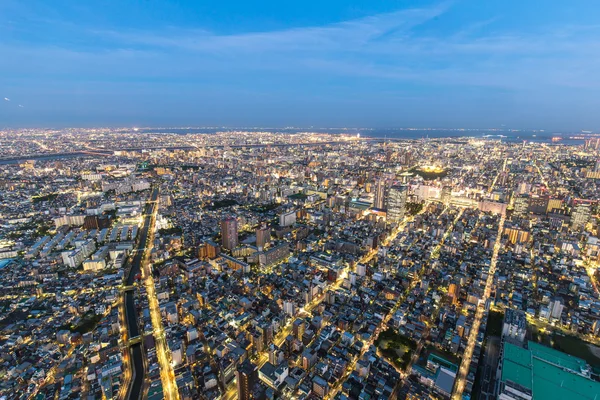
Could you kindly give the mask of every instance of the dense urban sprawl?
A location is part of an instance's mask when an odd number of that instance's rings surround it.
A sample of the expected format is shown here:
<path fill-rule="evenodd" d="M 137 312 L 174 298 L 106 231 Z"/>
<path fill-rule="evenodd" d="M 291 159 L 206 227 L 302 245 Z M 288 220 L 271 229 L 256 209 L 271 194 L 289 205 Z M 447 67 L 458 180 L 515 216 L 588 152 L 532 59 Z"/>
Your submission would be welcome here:
<path fill-rule="evenodd" d="M 600 302 L 597 279 L 600 256 L 600 138 L 591 136 L 577 145 L 465 137 L 442 139 L 402 140 L 369 139 L 349 134 L 247 132 L 243 131 L 202 134 L 107 129 L 0 131 L 0 399 L 357 399 L 433 398 L 526 399 L 550 398 L 595 399 L 600 393 Z"/>

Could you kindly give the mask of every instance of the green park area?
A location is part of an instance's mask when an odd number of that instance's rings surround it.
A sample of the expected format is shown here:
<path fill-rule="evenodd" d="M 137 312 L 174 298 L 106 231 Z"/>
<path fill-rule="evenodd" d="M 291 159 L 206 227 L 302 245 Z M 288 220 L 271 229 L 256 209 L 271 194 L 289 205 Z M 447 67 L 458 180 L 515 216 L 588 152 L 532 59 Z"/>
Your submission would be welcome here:
<path fill-rule="evenodd" d="M 486 336 L 501 336 L 502 334 L 503 321 L 504 317 L 504 313 L 499 311 L 493 311 L 493 310 L 489 312 L 487 321 L 486 330 Z"/>
<path fill-rule="evenodd" d="M 71 332 L 83 334 L 94 330 L 102 318 L 102 315 L 98 315 L 92 312 L 87 312 L 75 325 L 64 325 L 58 328 L 57 327 L 57 331 L 64 330 L 70 330 Z"/>
<path fill-rule="evenodd" d="M 406 208 L 407 212 L 409 215 L 413 216 L 419 213 L 423 209 L 424 205 L 424 203 L 411 202 L 407 202 L 406 204 Z"/>
<path fill-rule="evenodd" d="M 553 336 L 553 347 L 558 350 L 585 360 L 589 364 L 596 370 L 600 370 L 600 348 L 590 344 L 574 336 L 555 334 Z"/>
<path fill-rule="evenodd" d="M 292 200 L 304 200 L 309 196 L 303 193 L 294 193 L 296 194 L 289 195 L 288 198 Z"/>
<path fill-rule="evenodd" d="M 246 208 L 250 209 L 252 211 L 262 213 L 274 210 L 281 205 L 278 203 L 269 203 L 271 204 L 267 204 L 253 205 Z"/>
<path fill-rule="evenodd" d="M 233 206 L 238 205 L 238 201 L 231 199 L 222 199 L 224 200 L 219 200 L 215 201 L 210 205 L 206 206 L 205 209 L 214 211 L 215 210 L 219 209 Z"/>
<path fill-rule="evenodd" d="M 70 329 L 74 332 L 77 332 L 83 334 L 94 330 L 102 318 L 102 315 L 97 315 L 93 313 L 87 313 L 78 324 Z"/>
<path fill-rule="evenodd" d="M 381 332 L 375 344 L 380 352 L 386 359 L 397 367 L 404 370 L 408 365 L 413 353 L 416 349 L 417 343 L 413 340 L 396 332 L 391 328 Z"/>
<path fill-rule="evenodd" d="M 175 227 L 159 229 L 158 232 L 161 236 L 177 235 L 181 235 L 183 232 L 182 228 L 177 226 Z"/>
<path fill-rule="evenodd" d="M 573 356 L 580 358 L 584 360 L 591 365 L 596 373 L 600 372 L 600 347 L 594 345 L 576 336 L 558 331 L 553 331 L 535 326 L 529 326 L 532 340 Z"/>
<path fill-rule="evenodd" d="M 425 180 L 433 180 L 446 177 L 448 173 L 447 170 L 441 168 L 425 167 L 413 167 L 408 171 L 420 176 Z"/>
<path fill-rule="evenodd" d="M 49 202 L 55 200 L 58 196 L 60 194 L 56 193 L 48 193 L 50 194 L 41 195 L 32 197 L 32 202 L 35 203 L 39 203 L 47 201 Z"/>

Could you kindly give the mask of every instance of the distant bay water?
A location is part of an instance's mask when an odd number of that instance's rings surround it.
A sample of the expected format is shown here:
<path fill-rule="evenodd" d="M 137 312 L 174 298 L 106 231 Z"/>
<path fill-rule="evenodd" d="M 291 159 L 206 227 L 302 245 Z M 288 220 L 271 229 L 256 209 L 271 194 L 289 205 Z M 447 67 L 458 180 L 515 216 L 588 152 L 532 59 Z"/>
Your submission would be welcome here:
<path fill-rule="evenodd" d="M 213 128 L 148 128 L 138 129 L 140 133 L 196 134 L 213 134 L 219 132 L 237 131 L 258 132 L 274 132 L 292 134 L 308 132 L 335 134 L 359 134 L 364 137 L 414 140 L 430 138 L 450 138 L 465 137 L 499 139 L 504 141 L 517 142 L 527 141 L 553 144 L 574 145 L 583 144 L 586 137 L 591 137 L 590 133 L 570 132 L 563 132 L 524 130 L 490 129 L 417 129 L 395 128 L 275 128 L 265 128 L 243 127 L 237 128 L 215 127 Z M 553 141 L 553 139 L 560 138 L 560 140 Z"/>
<path fill-rule="evenodd" d="M 411 140 L 449 138 L 461 138 L 459 137 L 498 139 L 503 141 L 519 143 L 525 141 L 561 145 L 583 145 L 586 138 L 593 137 L 600 137 L 598 134 L 575 132 L 557 132 L 543 131 L 475 129 L 415 129 L 381 128 L 376 129 L 366 128 L 267 128 L 242 127 L 238 128 L 215 127 L 207 128 L 140 128 L 136 131 L 140 134 L 176 134 L 180 135 L 193 134 L 214 134 L 218 132 L 233 132 L 237 131 L 256 132 L 269 132 L 287 134 L 294 134 L 306 132 L 333 134 L 346 134 L 355 135 L 359 134 L 363 137 L 398 140 Z M 26 156 L 4 160 L 0 159 L 0 165 L 13 164 L 32 159 L 39 160 L 51 160 L 72 158 L 85 155 L 81 153 L 70 153 L 57 155 L 51 154 Z M 131 133 L 131 130 L 124 130 L 123 133 Z"/>

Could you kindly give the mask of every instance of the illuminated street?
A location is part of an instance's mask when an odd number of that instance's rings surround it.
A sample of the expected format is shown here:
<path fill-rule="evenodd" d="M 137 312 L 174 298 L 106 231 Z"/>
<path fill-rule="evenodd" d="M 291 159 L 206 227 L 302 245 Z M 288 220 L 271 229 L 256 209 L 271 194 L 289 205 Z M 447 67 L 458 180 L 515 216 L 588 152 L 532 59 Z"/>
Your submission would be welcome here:
<path fill-rule="evenodd" d="M 485 305 L 489 297 L 493 287 L 497 261 L 499 252 L 502 246 L 502 234 L 506 217 L 502 215 L 498 227 L 498 233 L 495 241 L 489 269 L 487 273 L 487 278 L 485 286 L 485 290 L 477 309 L 465 350 L 462 356 L 462 361 L 459 368 L 454 389 L 452 398 L 456 400 L 461 400 L 465 384 L 465 379 L 468 373 L 473 354 L 473 350 L 476 342 L 480 324 L 485 310 Z"/>
<path fill-rule="evenodd" d="M 146 288 L 153 328 L 153 333 L 156 345 L 158 358 L 160 365 L 160 372 L 165 398 L 169 400 L 175 400 L 179 398 L 178 391 L 172 366 L 170 352 L 166 341 L 159 302 L 156 296 L 155 287 L 151 267 L 146 256 L 142 260 L 142 278 Z M 158 209 L 156 202 L 151 205 L 151 222 L 145 249 L 145 255 L 150 253 L 154 239 L 155 220 Z"/>

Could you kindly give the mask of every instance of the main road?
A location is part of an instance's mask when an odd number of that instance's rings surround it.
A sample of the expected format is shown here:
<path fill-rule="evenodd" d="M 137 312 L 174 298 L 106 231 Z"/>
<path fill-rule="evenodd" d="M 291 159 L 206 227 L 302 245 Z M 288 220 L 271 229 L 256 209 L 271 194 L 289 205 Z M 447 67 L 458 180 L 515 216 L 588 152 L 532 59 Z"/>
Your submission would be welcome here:
<path fill-rule="evenodd" d="M 146 218 L 151 218 L 151 225 L 146 239 L 147 243 L 144 252 L 141 252 L 141 273 L 143 282 L 145 286 L 155 342 L 164 397 L 167 400 L 179 400 L 179 395 L 174 372 L 171 362 L 171 356 L 169 347 L 166 339 L 160 311 L 160 305 L 156 293 L 152 270 L 148 258 L 149 251 L 152 247 L 154 236 L 155 219 L 158 208 L 155 193 L 158 194 L 158 189 L 155 189 L 151 200 L 149 214 Z"/>
<path fill-rule="evenodd" d="M 494 277 L 496 270 L 497 261 L 501 245 L 501 241 L 505 219 L 505 215 L 502 215 L 498 227 L 497 236 L 494 246 L 483 296 L 477 308 L 474 319 L 463 355 L 462 361 L 457 374 L 452 400 L 461 400 L 466 383 L 466 380 L 471 362 L 485 307 L 484 305 L 490 296 L 492 288 L 494 284 Z"/>
<path fill-rule="evenodd" d="M 146 204 L 145 214 L 138 242 L 137 247 L 134 253 L 126 283 L 129 288 L 125 293 L 125 305 L 127 329 L 129 339 L 134 339 L 140 337 L 140 330 L 138 324 L 138 316 L 134 300 L 134 289 L 132 286 L 137 275 L 140 274 L 142 262 L 145 256 L 150 229 L 154 229 L 154 221 L 153 217 L 159 192 L 158 188 L 154 188 L 152 192 L 150 202 Z M 138 342 L 131 345 L 130 349 L 132 364 L 131 378 L 130 386 L 127 392 L 127 399 L 139 400 L 142 396 L 142 390 L 146 372 L 142 344 Z"/>

